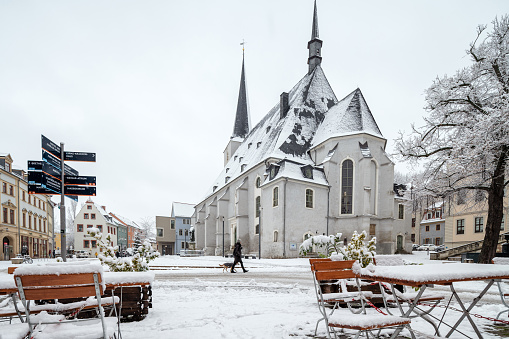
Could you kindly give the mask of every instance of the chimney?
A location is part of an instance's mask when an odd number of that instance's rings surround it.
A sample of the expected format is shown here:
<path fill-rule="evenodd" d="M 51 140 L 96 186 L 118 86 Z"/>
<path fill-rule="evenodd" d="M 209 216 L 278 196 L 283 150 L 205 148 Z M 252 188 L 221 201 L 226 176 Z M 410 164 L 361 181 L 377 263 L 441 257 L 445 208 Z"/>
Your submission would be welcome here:
<path fill-rule="evenodd" d="M 101 207 L 105 212 L 106 210 L 106 206 L 101 206 Z"/>
<path fill-rule="evenodd" d="M 289 109 L 289 94 L 285 92 L 283 92 L 280 96 L 280 119 L 285 118 Z"/>

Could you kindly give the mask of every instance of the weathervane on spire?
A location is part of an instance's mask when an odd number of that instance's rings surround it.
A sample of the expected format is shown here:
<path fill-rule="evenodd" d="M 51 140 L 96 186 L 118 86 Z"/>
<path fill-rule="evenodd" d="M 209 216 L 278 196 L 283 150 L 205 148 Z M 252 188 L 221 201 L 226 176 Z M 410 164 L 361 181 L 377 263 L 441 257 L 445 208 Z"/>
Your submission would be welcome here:
<path fill-rule="evenodd" d="M 244 38 L 240 44 L 241 46 L 242 44 L 242 49 L 244 55 L 244 51 L 245 47 L 244 47 L 247 42 L 244 41 Z"/>

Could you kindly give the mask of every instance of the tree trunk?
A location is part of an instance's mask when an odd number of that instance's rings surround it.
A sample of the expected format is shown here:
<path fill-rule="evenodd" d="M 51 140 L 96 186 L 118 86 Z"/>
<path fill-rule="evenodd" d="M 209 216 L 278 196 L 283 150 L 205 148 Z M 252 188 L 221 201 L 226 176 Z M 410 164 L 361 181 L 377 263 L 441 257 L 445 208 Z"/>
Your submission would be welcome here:
<path fill-rule="evenodd" d="M 479 258 L 479 263 L 489 264 L 495 255 L 498 244 L 498 240 L 500 232 L 501 224 L 503 217 L 505 169 L 506 165 L 507 147 L 504 146 L 499 157 L 496 168 L 494 172 L 493 177 L 488 194 L 488 214 L 486 226 L 486 230 L 482 249 Z"/>

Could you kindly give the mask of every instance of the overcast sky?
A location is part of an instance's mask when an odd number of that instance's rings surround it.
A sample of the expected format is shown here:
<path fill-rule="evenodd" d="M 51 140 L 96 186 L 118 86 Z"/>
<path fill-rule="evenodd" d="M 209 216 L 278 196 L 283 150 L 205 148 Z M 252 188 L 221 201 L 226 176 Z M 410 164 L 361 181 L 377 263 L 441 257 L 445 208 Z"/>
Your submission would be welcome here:
<path fill-rule="evenodd" d="M 278 101 L 280 93 L 291 89 L 307 72 L 307 43 L 311 35 L 313 0 L 156 1 L 152 0 L 67 1 L 38 1 L 0 0 L 0 153 L 10 153 L 14 160 L 14 168 L 27 169 L 27 160 L 41 160 L 40 135 L 44 135 L 56 143 L 64 142 L 66 151 L 97 152 L 97 163 L 69 163 L 83 175 L 97 176 L 97 195 L 94 200 L 108 209 L 135 221 L 148 217 L 171 214 L 171 201 L 198 203 L 223 167 L 223 151 L 231 136 L 236 108 L 242 59 L 242 39 L 246 41 L 246 73 L 251 119 L 253 127 Z M 319 30 L 322 41 L 322 67 L 337 97 L 341 99 L 359 86 L 392 152 L 399 130 L 409 130 L 411 122 L 419 124 L 424 113 L 424 92 L 437 75 L 451 74 L 469 63 L 464 51 L 473 39 L 477 24 L 490 24 L 494 17 L 508 13 L 506 0 L 406 1 L 354 1 L 318 0 Z M 397 165 L 398 171 L 407 172 L 405 165 Z"/>

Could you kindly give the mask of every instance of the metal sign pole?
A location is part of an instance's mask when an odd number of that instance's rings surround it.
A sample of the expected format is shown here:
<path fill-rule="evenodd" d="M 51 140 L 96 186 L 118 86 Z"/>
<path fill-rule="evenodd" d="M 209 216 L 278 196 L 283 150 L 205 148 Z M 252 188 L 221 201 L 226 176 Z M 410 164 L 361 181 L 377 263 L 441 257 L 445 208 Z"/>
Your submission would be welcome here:
<path fill-rule="evenodd" d="M 66 262 L 67 253 L 66 238 L 66 222 L 65 199 L 65 194 L 64 177 L 65 173 L 64 166 L 65 166 L 64 159 L 64 143 L 60 143 L 61 159 L 61 197 L 60 210 L 61 246 L 61 255 L 64 262 Z"/>

